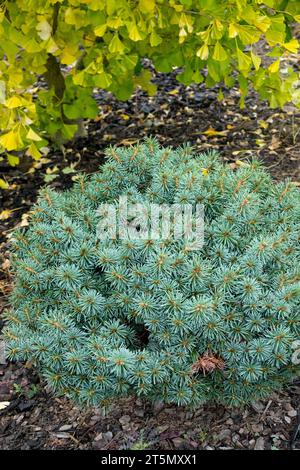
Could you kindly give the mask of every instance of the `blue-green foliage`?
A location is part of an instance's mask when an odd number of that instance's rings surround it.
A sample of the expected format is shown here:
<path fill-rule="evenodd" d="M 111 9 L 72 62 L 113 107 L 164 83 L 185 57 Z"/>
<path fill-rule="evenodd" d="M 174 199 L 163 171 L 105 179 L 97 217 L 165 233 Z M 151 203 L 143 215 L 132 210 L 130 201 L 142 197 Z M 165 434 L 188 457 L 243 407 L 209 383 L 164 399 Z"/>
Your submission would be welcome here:
<path fill-rule="evenodd" d="M 292 361 L 293 341 L 299 339 L 300 293 L 300 213 L 299 192 L 292 183 L 275 184 L 256 161 L 235 170 L 223 164 L 215 153 L 195 155 L 189 146 L 175 151 L 161 148 L 151 139 L 134 148 L 110 148 L 107 152 L 108 160 L 100 172 L 89 177 L 82 175 L 71 190 L 61 193 L 46 189 L 41 192 L 39 203 L 34 207 L 29 230 L 15 233 L 13 265 L 16 273 L 15 286 L 11 299 L 13 308 L 8 313 L 5 334 L 10 358 L 29 360 L 35 364 L 54 392 L 88 404 L 106 404 L 114 397 L 135 393 L 152 400 L 161 399 L 167 402 L 196 405 L 211 399 L 228 404 L 246 403 L 255 398 L 264 397 L 290 380 L 300 369 Z M 128 194 L 131 201 L 149 203 L 203 203 L 205 208 L 205 242 L 201 251 L 187 251 L 182 240 L 147 241 L 99 240 L 96 233 L 98 219 L 96 211 L 101 203 L 118 203 L 118 196 Z M 206 353 L 223 360 L 225 365 L 222 370 L 192 373 L 192 365 Z"/>

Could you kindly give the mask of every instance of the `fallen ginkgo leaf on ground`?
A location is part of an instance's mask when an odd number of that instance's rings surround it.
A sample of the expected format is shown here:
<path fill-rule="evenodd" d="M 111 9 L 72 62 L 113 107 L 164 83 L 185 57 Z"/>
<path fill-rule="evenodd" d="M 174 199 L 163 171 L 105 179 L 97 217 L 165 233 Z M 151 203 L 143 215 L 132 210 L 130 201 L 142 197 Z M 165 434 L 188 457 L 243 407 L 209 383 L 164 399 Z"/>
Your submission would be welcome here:
<path fill-rule="evenodd" d="M 0 402 L 0 410 L 4 410 L 6 408 L 10 405 L 10 402 L 4 401 L 5 402 Z"/>
<path fill-rule="evenodd" d="M 7 209 L 3 210 L 0 214 L 0 220 L 6 220 L 11 216 L 13 212 L 18 210 L 21 208 L 18 208 L 14 209 Z"/>
<path fill-rule="evenodd" d="M 216 136 L 225 136 L 228 132 L 228 130 L 218 131 L 216 130 L 211 127 L 210 127 L 205 131 L 204 130 L 203 134 L 209 137 Z"/>

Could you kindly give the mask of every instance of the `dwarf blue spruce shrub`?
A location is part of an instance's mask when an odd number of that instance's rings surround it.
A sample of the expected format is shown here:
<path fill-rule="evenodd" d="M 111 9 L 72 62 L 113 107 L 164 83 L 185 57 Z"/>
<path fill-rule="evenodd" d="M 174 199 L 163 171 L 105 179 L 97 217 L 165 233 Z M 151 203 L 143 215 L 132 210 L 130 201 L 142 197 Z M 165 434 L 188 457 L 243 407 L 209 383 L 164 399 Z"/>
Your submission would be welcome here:
<path fill-rule="evenodd" d="M 115 397 L 136 394 L 151 400 L 159 399 L 181 405 L 195 405 L 210 400 L 236 406 L 267 395 L 273 390 L 281 387 L 299 373 L 299 366 L 293 358 L 295 341 L 299 339 L 300 299 L 300 202 L 298 189 L 291 182 L 275 184 L 256 161 L 234 169 L 222 163 L 215 153 L 195 155 L 189 146 L 176 150 L 160 148 L 156 141 L 150 139 L 133 148 L 111 148 L 107 150 L 107 162 L 98 173 L 91 176 L 81 175 L 71 190 L 59 193 L 47 188 L 42 191 L 38 202 L 33 209 L 29 228 L 15 233 L 13 261 L 15 284 L 4 332 L 9 358 L 28 360 L 36 366 L 54 393 L 66 396 L 81 403 L 105 405 Z M 142 203 L 200 203 L 204 205 L 205 238 L 203 248 L 195 251 L 187 250 L 182 239 L 144 240 L 99 239 L 97 232 L 98 217 L 97 210 L 102 203 L 117 204 L 120 195 L 127 195 L 130 201 Z"/>

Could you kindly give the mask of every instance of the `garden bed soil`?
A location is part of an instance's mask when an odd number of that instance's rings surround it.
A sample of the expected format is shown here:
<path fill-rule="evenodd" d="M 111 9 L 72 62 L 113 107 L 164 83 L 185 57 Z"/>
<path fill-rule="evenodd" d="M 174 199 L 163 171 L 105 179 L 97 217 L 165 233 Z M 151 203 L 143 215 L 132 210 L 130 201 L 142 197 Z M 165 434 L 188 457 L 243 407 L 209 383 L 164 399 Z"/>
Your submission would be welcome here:
<path fill-rule="evenodd" d="M 193 410 L 167 405 L 157 402 L 153 405 L 136 398 L 119 399 L 104 414 L 102 410 L 96 408 L 82 409 L 61 398 L 54 398 L 45 391 L 38 378 L 31 369 L 25 368 L 23 364 L 8 364 L 1 367 L 0 401 L 9 401 L 10 405 L 0 413 L 0 449 L 84 449 L 105 450 L 141 449 L 180 450 L 215 449 L 258 450 L 295 449 L 300 448 L 300 442 L 295 437 L 295 430 L 299 421 L 297 410 L 299 406 L 300 387 L 295 383 L 286 390 L 273 394 L 268 401 L 256 402 L 244 409 L 233 408 L 229 409 L 219 405 L 209 404 Z"/>

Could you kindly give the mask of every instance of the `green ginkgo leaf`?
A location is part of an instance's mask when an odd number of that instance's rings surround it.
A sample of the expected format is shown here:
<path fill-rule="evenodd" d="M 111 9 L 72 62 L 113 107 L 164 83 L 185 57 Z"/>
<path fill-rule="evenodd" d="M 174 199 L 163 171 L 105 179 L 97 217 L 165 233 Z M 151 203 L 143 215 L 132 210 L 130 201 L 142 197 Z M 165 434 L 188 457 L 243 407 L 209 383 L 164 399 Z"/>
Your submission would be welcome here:
<path fill-rule="evenodd" d="M 115 34 L 109 45 L 109 51 L 112 53 L 116 53 L 123 54 L 125 47 L 118 35 L 119 34 Z"/>
<path fill-rule="evenodd" d="M 218 41 L 215 45 L 213 55 L 213 59 L 218 61 L 222 61 L 227 60 L 228 56 L 226 51 Z"/>

